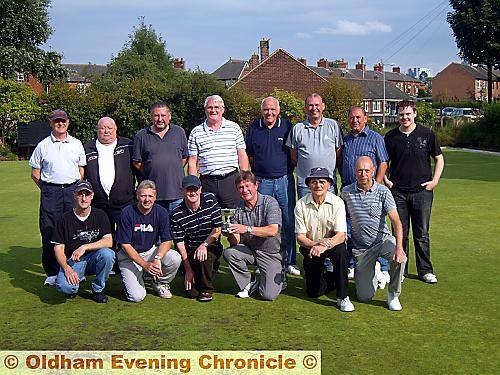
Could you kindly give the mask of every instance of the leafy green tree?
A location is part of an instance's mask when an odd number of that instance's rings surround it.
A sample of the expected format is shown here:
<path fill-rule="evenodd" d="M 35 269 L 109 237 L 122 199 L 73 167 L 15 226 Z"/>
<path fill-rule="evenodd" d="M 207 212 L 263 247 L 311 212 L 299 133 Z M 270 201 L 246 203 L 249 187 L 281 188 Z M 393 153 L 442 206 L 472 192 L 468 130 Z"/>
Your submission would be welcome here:
<path fill-rule="evenodd" d="M 348 123 L 349 109 L 352 105 L 360 105 L 362 102 L 362 95 L 360 87 L 358 85 L 352 84 L 342 79 L 333 77 L 328 82 L 319 93 L 322 97 L 326 107 L 323 116 L 335 119 L 342 128 L 344 132 L 350 131 Z"/>
<path fill-rule="evenodd" d="M 492 71 L 493 67 L 498 67 L 500 63 L 500 0 L 450 0 L 450 4 L 454 11 L 449 13 L 447 17 L 455 37 L 460 56 L 471 63 L 487 65 L 488 74 L 488 101 L 491 102 L 493 97 L 493 84 Z"/>
<path fill-rule="evenodd" d="M 416 107 L 417 113 L 416 123 L 429 127 L 432 127 L 435 123 L 436 114 L 435 113 L 432 107 L 431 103 L 418 102 L 420 103 L 416 103 Z"/>
<path fill-rule="evenodd" d="M 16 73 L 21 73 L 35 75 L 41 82 L 50 82 L 67 74 L 66 70 L 61 64 L 61 55 L 55 52 L 44 51 L 38 47 L 46 42 L 53 31 L 48 22 L 48 14 L 49 0 L 24 0 L 20 1 L 10 0 L 0 0 L 0 76 L 4 78 L 14 78 Z"/>
<path fill-rule="evenodd" d="M 14 80 L 5 80 L 0 77 L 0 147 L 7 145 L 12 148 L 15 144 L 17 124 L 20 122 L 29 122 L 35 120 L 40 113 L 40 109 L 37 102 L 37 97 L 35 92 L 30 86 L 18 83 Z"/>
<path fill-rule="evenodd" d="M 221 92 L 220 94 L 223 98 L 225 103 L 225 112 L 224 117 L 236 122 L 239 124 L 243 131 L 245 131 L 248 125 L 256 118 L 260 116 L 260 102 L 241 88 L 237 87 L 234 87 L 229 90 Z"/>
<path fill-rule="evenodd" d="M 300 98 L 294 93 L 286 90 L 275 88 L 268 96 L 272 96 L 279 100 L 280 106 L 280 116 L 281 116 L 289 120 L 294 124 L 304 119 L 304 101 Z"/>

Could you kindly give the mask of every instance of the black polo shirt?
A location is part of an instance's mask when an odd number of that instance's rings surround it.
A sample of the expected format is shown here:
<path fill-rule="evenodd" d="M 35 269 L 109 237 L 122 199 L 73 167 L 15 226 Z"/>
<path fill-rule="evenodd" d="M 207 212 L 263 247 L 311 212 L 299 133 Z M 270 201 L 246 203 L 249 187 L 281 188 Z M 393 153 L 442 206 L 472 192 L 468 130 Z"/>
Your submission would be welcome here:
<path fill-rule="evenodd" d="M 291 122 L 282 118 L 278 118 L 274 126 L 270 129 L 267 127 L 262 119 L 255 120 L 248 128 L 246 134 L 246 149 L 248 156 L 253 158 L 252 172 L 257 176 L 264 178 L 276 178 L 293 173 L 293 166 L 290 156 L 290 150 L 285 144 L 289 134 L 293 126 Z"/>
<path fill-rule="evenodd" d="M 207 192 L 200 195 L 200 206 L 197 211 L 193 211 L 188 208 L 184 201 L 172 211 L 170 218 L 171 224 L 172 235 L 176 243 L 184 241 L 187 252 L 195 251 L 206 239 L 214 228 L 222 227 L 221 210 L 214 194 Z"/>
<path fill-rule="evenodd" d="M 393 183 L 393 189 L 404 192 L 418 192 L 426 189 L 420 184 L 432 180 L 432 173 L 430 156 L 434 157 L 442 154 L 439 143 L 433 131 L 425 126 L 418 125 L 408 136 L 400 131 L 398 127 L 388 132 L 385 137 L 385 143 L 390 161 L 389 171 L 390 179 Z"/>
<path fill-rule="evenodd" d="M 133 155 L 133 160 L 143 163 L 144 167 L 144 178 L 155 181 L 157 187 L 157 200 L 169 200 L 178 199 L 182 197 L 180 190 L 182 179 L 185 175 L 181 159 L 188 158 L 187 141 L 184 129 L 174 124 L 169 124 L 170 128 L 162 138 L 157 134 L 152 131 L 150 127 L 140 130 L 134 138 Z"/>

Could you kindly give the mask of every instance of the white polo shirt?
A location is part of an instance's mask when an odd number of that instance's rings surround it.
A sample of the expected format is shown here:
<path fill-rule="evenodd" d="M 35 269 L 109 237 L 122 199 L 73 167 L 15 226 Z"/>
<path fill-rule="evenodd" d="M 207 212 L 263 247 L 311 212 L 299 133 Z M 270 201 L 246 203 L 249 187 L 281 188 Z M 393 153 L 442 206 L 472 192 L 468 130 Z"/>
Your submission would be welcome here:
<path fill-rule="evenodd" d="M 29 165 L 33 168 L 41 170 L 41 181 L 49 183 L 62 184 L 69 184 L 81 179 L 81 176 L 79 171 L 79 167 L 84 167 L 86 164 L 85 152 L 81 141 L 67 134 L 66 140 L 61 141 L 57 140 L 52 133 L 40 142 L 36 147 L 29 161 Z"/>

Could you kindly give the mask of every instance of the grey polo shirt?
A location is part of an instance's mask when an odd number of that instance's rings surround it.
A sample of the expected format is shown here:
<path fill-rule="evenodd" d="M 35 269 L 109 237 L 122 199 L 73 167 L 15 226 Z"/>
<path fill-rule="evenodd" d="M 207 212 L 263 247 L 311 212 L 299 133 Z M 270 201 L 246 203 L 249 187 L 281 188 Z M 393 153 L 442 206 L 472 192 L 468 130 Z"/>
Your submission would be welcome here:
<path fill-rule="evenodd" d="M 338 124 L 335 120 L 323 117 L 322 121 L 316 128 L 311 125 L 308 119 L 295 125 L 290 133 L 286 145 L 291 148 L 297 150 L 298 157 L 297 166 L 297 182 L 298 186 L 306 187 L 305 179 L 309 174 L 312 168 L 321 167 L 327 168 L 332 179 L 336 182 L 336 175 L 335 171 L 336 165 L 336 150 L 340 148 L 343 144 L 343 138 L 341 130 Z"/>
<path fill-rule="evenodd" d="M 365 192 L 357 187 L 357 183 L 350 184 L 342 189 L 341 195 L 347 207 L 347 213 L 351 221 L 351 237 L 354 248 L 361 251 L 367 250 L 380 242 L 388 236 L 392 236 L 387 224 L 386 219 L 386 214 L 397 207 L 391 192 L 387 187 L 374 181 L 372 188 Z"/>
<path fill-rule="evenodd" d="M 144 177 L 155 182 L 157 186 L 157 200 L 170 200 L 182 198 L 182 195 L 180 191 L 182 180 L 185 174 L 181 160 L 188 157 L 187 146 L 187 140 L 184 129 L 174 124 L 170 124 L 170 128 L 162 139 L 158 134 L 152 131 L 150 127 L 140 130 L 134 138 L 133 156 L 133 160 L 143 163 L 144 167 Z"/>
<path fill-rule="evenodd" d="M 237 223 L 249 226 L 263 227 L 273 224 L 278 224 L 280 229 L 275 237 L 264 238 L 255 236 L 252 234 L 246 233 L 242 234 L 240 238 L 241 242 L 253 250 L 258 250 L 269 253 L 276 253 L 280 252 L 281 237 L 280 233 L 282 222 L 280 209 L 276 199 L 270 196 L 258 193 L 258 198 L 255 206 L 251 209 L 246 206 L 242 200 L 238 205 L 235 218 Z"/>
<path fill-rule="evenodd" d="M 36 147 L 29 161 L 29 165 L 33 168 L 41 170 L 41 181 L 49 183 L 62 184 L 69 184 L 81 179 L 81 176 L 79 171 L 79 167 L 83 167 L 87 164 L 84 149 L 81 141 L 67 134 L 66 140 L 61 141 L 57 140 L 51 133 L 48 137 L 44 138 Z"/>

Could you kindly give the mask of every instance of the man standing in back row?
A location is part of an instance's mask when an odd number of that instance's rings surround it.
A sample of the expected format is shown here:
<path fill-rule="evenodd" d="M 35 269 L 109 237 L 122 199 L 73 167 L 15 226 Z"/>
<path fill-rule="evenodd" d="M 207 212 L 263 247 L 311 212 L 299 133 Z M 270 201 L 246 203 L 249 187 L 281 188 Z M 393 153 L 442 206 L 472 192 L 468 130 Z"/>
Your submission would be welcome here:
<path fill-rule="evenodd" d="M 51 244 L 52 235 L 56 224 L 64 213 L 73 209 L 73 195 L 76 182 L 82 179 L 84 174 L 84 168 L 86 164 L 85 153 L 81 141 L 69 135 L 68 128 L 70 122 L 67 114 L 63 110 L 57 109 L 51 113 L 50 118 L 51 134 L 40 142 L 35 149 L 28 163 L 32 168 L 31 177 L 41 191 L 40 200 L 40 211 L 39 224 L 42 241 L 42 264 L 47 277 L 44 284 L 53 286 L 56 282 L 56 278 L 60 267 L 55 256 L 53 244 Z"/>
<path fill-rule="evenodd" d="M 398 103 L 397 108 L 400 126 L 388 132 L 385 137 L 385 143 L 390 158 L 389 173 L 390 177 L 386 181 L 386 185 L 391 189 L 403 227 L 403 244 L 405 253 L 409 259 L 408 239 L 410 223 L 412 227 L 418 276 L 423 281 L 429 283 L 437 283 L 430 257 L 429 227 L 434 188 L 438 185 L 444 166 L 444 159 L 437 139 L 433 131 L 428 128 L 414 123 L 417 114 L 414 102 L 405 100 Z M 430 156 L 435 160 L 434 175 L 432 174 Z M 405 276 L 408 272 L 408 260 L 405 269 Z"/>

